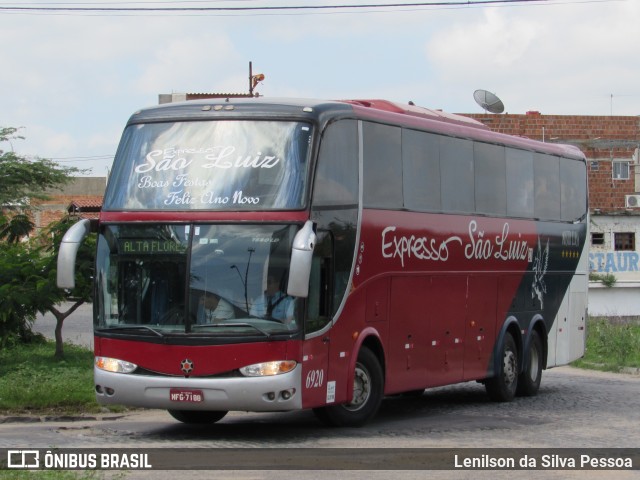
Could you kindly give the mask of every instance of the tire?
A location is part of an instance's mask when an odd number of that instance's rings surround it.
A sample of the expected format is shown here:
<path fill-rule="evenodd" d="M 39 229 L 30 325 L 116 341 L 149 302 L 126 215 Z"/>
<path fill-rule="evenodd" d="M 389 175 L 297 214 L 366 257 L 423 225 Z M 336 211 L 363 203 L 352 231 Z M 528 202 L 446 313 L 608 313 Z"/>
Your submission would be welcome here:
<path fill-rule="evenodd" d="M 524 363 L 523 370 L 518 379 L 518 384 L 516 394 L 522 396 L 534 396 L 537 394 L 541 380 L 543 365 L 543 356 L 544 352 L 540 335 L 534 330 L 531 335 L 530 345 L 523 359 Z"/>
<path fill-rule="evenodd" d="M 345 426 L 352 427 L 361 426 L 374 417 L 380 406 L 383 397 L 384 385 L 384 377 L 382 368 L 376 356 L 368 348 L 364 347 L 359 351 L 355 369 L 353 398 L 351 402 L 339 405 L 318 408 L 314 409 L 315 415 L 325 424 L 331 426 Z"/>
<path fill-rule="evenodd" d="M 503 341 L 503 347 L 500 353 L 500 361 L 498 370 L 495 376 L 486 380 L 485 385 L 487 393 L 491 400 L 498 402 L 510 402 L 515 396 L 518 383 L 518 353 L 515 341 L 510 333 L 506 332 Z"/>
<path fill-rule="evenodd" d="M 417 398 L 421 397 L 424 393 L 426 389 L 415 389 L 417 390 L 413 390 L 401 393 L 401 396 L 409 398 Z"/>
<path fill-rule="evenodd" d="M 226 411 L 209 411 L 187 410 L 168 410 L 168 412 L 172 417 L 181 422 L 187 424 L 212 424 L 222 419 L 228 412 Z"/>

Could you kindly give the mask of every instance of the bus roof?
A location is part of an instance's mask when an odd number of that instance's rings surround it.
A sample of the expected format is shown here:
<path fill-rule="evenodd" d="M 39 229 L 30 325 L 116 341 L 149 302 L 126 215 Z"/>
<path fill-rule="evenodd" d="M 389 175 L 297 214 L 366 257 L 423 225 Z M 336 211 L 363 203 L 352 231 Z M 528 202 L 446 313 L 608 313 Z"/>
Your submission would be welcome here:
<path fill-rule="evenodd" d="M 359 100 L 344 100 L 344 102 L 357 106 L 375 109 L 387 112 L 413 116 L 425 119 L 461 125 L 482 129 L 489 129 L 484 124 L 471 118 L 459 115 L 448 113 L 441 110 L 435 110 L 417 106 L 411 102 L 407 105 L 380 99 L 365 100 L 361 99 Z"/>
<path fill-rule="evenodd" d="M 256 97 L 257 98 L 213 98 L 171 103 L 151 107 L 140 110 L 131 116 L 128 123 L 136 123 L 170 121 L 182 121 L 188 119 L 201 120 L 217 118 L 237 118 L 247 114 L 262 118 L 305 118 L 322 123 L 330 118 L 359 118 L 429 131 L 446 135 L 492 143 L 579 159 L 584 159 L 582 152 L 575 146 L 541 142 L 536 140 L 495 132 L 479 121 L 463 116 L 417 106 L 411 103 L 405 104 L 379 99 L 330 100 Z"/>

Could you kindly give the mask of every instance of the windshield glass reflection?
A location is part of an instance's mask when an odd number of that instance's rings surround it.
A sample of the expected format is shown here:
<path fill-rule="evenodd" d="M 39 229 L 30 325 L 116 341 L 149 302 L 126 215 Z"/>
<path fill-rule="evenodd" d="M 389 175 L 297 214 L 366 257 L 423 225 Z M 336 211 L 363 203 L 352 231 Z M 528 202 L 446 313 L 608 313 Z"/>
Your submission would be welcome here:
<path fill-rule="evenodd" d="M 124 132 L 114 163 L 114 167 L 104 201 L 104 210 L 235 210 L 299 209 L 304 206 L 309 148 L 311 141 L 312 127 L 301 122 L 217 120 L 213 121 L 174 122 L 130 125 Z"/>
<path fill-rule="evenodd" d="M 300 327 L 298 301 L 286 294 L 291 244 L 297 228 L 290 225 L 209 225 L 119 226 L 109 225 L 99 237 L 97 266 L 98 305 L 97 328 L 104 328 L 142 335 L 172 334 L 241 335 L 269 335 L 296 331 Z"/>

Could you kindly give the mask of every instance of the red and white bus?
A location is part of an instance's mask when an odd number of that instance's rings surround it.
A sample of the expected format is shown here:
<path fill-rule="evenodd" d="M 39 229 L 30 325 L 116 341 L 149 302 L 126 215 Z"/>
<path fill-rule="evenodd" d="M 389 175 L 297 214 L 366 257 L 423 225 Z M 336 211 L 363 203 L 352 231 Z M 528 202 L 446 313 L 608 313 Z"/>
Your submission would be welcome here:
<path fill-rule="evenodd" d="M 381 100 L 320 101 L 260 99 L 215 99 L 163 105 L 139 111 L 131 117 L 123 133 L 97 225 L 82 220 L 67 233 L 59 254 L 59 286 L 71 288 L 76 248 L 93 226 L 98 234 L 95 280 L 95 388 L 98 402 L 166 409 L 178 420 L 189 423 L 218 421 L 229 411 L 285 411 L 313 408 L 321 420 L 333 425 L 359 425 L 373 418 L 384 396 L 466 381 L 483 381 L 491 398 L 500 402 L 538 393 L 542 370 L 580 358 L 584 350 L 587 295 L 587 179 L 585 158 L 577 148 L 499 134 L 468 118 Z"/>

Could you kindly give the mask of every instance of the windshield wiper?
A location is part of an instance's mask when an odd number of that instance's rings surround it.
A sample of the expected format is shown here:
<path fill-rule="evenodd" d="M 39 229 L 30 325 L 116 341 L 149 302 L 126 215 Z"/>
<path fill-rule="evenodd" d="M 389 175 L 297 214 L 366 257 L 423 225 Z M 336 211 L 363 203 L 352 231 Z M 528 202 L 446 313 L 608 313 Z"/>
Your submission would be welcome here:
<path fill-rule="evenodd" d="M 196 327 L 196 329 L 205 328 L 228 327 L 250 327 L 256 330 L 264 335 L 270 339 L 272 335 L 268 332 L 252 324 L 248 323 L 240 322 L 228 323 L 224 323 L 204 324 L 192 325 L 192 327 Z"/>
<path fill-rule="evenodd" d="M 141 325 L 129 325 L 127 326 L 121 326 L 101 328 L 99 331 L 105 331 L 110 332 L 117 331 L 140 330 L 145 330 L 151 332 L 156 335 L 160 337 L 164 337 L 164 335 L 159 331 L 147 326 Z"/>

